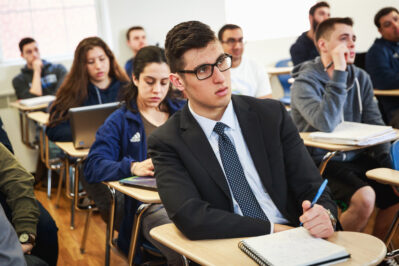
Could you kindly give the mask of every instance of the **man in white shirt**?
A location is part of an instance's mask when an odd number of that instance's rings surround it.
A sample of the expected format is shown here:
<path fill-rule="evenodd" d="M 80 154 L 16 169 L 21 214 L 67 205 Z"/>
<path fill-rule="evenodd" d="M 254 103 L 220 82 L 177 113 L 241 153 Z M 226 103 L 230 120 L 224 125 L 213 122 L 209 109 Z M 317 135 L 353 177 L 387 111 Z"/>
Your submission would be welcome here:
<path fill-rule="evenodd" d="M 226 24 L 219 30 L 218 37 L 221 43 L 225 53 L 227 53 L 233 56 L 232 67 L 230 70 L 231 76 L 232 93 L 237 94 L 251 96 L 259 98 L 271 98 L 272 96 L 270 81 L 265 69 L 254 61 L 250 59 L 243 57 L 244 47 L 243 34 L 242 30 L 239 26 L 232 24 Z"/>

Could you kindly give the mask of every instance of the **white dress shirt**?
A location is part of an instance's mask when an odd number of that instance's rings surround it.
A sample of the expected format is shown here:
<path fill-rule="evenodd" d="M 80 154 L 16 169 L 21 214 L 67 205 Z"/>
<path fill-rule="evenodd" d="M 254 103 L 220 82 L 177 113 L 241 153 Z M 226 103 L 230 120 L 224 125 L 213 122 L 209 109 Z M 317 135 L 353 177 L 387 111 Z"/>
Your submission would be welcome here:
<path fill-rule="evenodd" d="M 220 121 L 215 121 L 196 114 L 191 107 L 189 101 L 188 103 L 189 109 L 192 114 L 201 127 L 205 134 L 215 154 L 225 175 L 225 173 L 218 146 L 218 139 L 219 135 L 215 132 L 213 130 L 217 122 L 221 122 L 228 126 L 225 130 L 226 134 L 232 142 L 235 147 L 246 178 L 249 185 L 260 205 L 270 222 L 271 226 L 271 234 L 274 230 L 274 223 L 285 224 L 289 223 L 277 208 L 264 187 L 260 179 L 245 141 L 236 115 L 231 100 L 228 105 Z M 229 188 L 233 201 L 234 213 L 241 215 L 243 215 L 241 210 L 233 195 L 229 184 Z"/>

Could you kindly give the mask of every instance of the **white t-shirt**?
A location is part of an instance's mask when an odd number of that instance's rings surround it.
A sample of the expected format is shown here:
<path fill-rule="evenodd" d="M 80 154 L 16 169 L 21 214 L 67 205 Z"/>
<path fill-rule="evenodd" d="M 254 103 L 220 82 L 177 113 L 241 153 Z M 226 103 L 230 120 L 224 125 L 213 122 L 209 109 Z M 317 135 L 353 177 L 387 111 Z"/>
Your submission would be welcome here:
<path fill-rule="evenodd" d="M 232 93 L 237 94 L 250 96 L 257 97 L 261 97 L 272 93 L 269 79 L 268 75 L 266 71 L 263 67 L 252 60 L 246 58 L 242 58 L 240 65 L 238 67 L 230 69 L 231 75 L 231 79 Z"/>

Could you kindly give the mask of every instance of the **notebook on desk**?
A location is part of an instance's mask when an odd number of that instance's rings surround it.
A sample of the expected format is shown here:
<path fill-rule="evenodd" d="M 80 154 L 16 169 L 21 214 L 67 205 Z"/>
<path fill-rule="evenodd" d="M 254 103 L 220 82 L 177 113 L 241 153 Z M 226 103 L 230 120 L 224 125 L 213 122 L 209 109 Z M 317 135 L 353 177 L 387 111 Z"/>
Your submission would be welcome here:
<path fill-rule="evenodd" d="M 69 109 L 70 123 L 74 147 L 77 149 L 82 148 L 88 148 L 92 145 L 95 140 L 95 136 L 98 129 L 105 121 L 108 116 L 118 108 L 120 102 L 116 102 L 112 103 L 102 104 L 81 107 L 71 108 Z"/>
<path fill-rule="evenodd" d="M 345 248 L 323 239 L 312 237 L 304 227 L 299 227 L 294 229 L 288 230 L 282 232 L 256 237 L 252 237 L 239 242 L 239 248 L 243 251 L 260 265 L 274 265 L 278 266 L 305 265 L 309 265 L 334 264 L 348 259 L 350 255 Z"/>
<path fill-rule="evenodd" d="M 142 177 L 137 176 L 133 176 L 120 180 L 120 182 L 121 184 L 135 187 L 143 188 L 151 190 L 157 191 L 156 179 L 153 177 L 146 176 Z"/>
<path fill-rule="evenodd" d="M 20 104 L 29 107 L 36 106 L 44 104 L 48 104 L 53 101 L 55 100 L 55 96 L 51 95 L 45 95 L 47 96 L 42 96 L 25 99 L 19 101 Z"/>

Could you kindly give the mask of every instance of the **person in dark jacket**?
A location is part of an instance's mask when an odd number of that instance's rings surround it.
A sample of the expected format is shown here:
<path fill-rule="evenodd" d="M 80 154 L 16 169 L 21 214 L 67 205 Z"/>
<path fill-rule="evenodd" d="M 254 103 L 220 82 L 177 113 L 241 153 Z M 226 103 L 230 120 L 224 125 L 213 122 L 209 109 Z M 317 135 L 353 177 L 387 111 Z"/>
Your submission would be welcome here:
<path fill-rule="evenodd" d="M 111 50 L 103 40 L 97 37 L 90 37 L 81 41 L 76 49 L 73 63 L 70 72 L 56 94 L 56 99 L 49 107 L 50 112 L 49 125 L 45 131 L 51 141 L 58 141 L 65 142 L 72 141 L 72 137 L 71 132 L 68 115 L 68 110 L 73 107 L 86 106 L 114 102 L 117 100 L 118 93 L 121 86 L 130 80 L 117 62 Z"/>
<path fill-rule="evenodd" d="M 131 50 L 133 55 L 125 64 L 125 70 L 129 77 L 131 77 L 133 73 L 133 67 L 134 59 L 138 51 L 142 48 L 146 46 L 147 46 L 147 42 L 146 35 L 144 28 L 140 26 L 134 26 L 129 28 L 126 34 L 127 42 L 127 44 Z"/>
<path fill-rule="evenodd" d="M 169 76 L 170 70 L 167 64 L 163 49 L 155 46 L 148 46 L 143 48 L 138 52 L 134 62 L 133 83 L 124 91 L 123 96 L 124 103 L 119 109 L 109 116 L 105 123 L 101 126 L 96 135 L 96 140 L 92 146 L 85 165 L 85 177 L 89 183 L 98 183 L 104 186 L 99 182 L 118 180 L 135 175 L 140 176 L 154 176 L 154 169 L 151 158 L 147 158 L 147 138 L 155 129 L 161 125 L 176 111 L 182 107 L 185 101 L 175 99 L 169 86 Z M 182 264 L 181 258 L 178 254 L 159 244 L 149 236 L 150 229 L 159 225 L 171 222 L 161 204 L 155 204 L 147 211 L 143 219 L 142 230 L 144 237 L 157 247 L 167 258 L 168 264 Z M 118 237 L 118 245 L 127 255 L 130 242 L 131 232 L 135 212 L 140 203 L 132 198 L 125 197 L 125 213 Z M 98 191 L 97 196 L 93 198 L 96 203 L 104 199 L 104 191 Z M 110 203 L 104 207 L 108 208 Z"/>
<path fill-rule="evenodd" d="M 399 89 L 399 11 L 394 7 L 386 7 L 377 12 L 374 19 L 374 22 L 381 34 L 381 38 L 376 39 L 374 43 L 366 54 L 366 70 L 370 75 L 375 89 L 384 90 L 388 90 Z M 387 97 L 377 97 L 380 104 L 380 108 L 387 123 L 399 129 L 399 97 L 385 96 Z"/>
<path fill-rule="evenodd" d="M 326 19 L 330 18 L 330 7 L 328 3 L 324 2 L 318 2 L 310 8 L 309 13 L 310 30 L 303 33 L 299 36 L 295 43 L 291 46 L 290 51 L 292 61 L 295 66 L 303 62 L 316 58 L 319 54 L 314 43 L 314 37 L 316 29 L 319 24 Z"/>
<path fill-rule="evenodd" d="M 67 72 L 65 67 L 60 64 L 53 64 L 40 58 L 40 54 L 37 42 L 33 38 L 24 38 L 20 41 L 19 46 L 21 53 L 21 57 L 25 59 L 26 65 L 21 69 L 21 73 L 16 76 L 12 81 L 13 86 L 15 90 L 18 99 L 23 99 L 46 95 L 54 95 L 62 83 Z"/>

